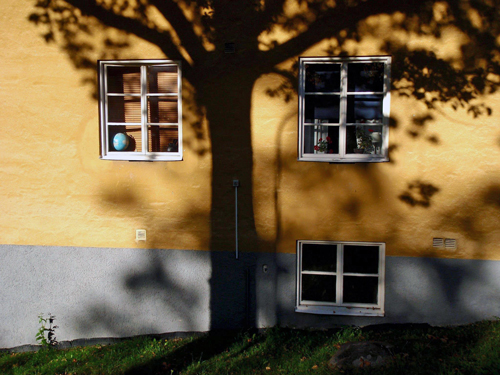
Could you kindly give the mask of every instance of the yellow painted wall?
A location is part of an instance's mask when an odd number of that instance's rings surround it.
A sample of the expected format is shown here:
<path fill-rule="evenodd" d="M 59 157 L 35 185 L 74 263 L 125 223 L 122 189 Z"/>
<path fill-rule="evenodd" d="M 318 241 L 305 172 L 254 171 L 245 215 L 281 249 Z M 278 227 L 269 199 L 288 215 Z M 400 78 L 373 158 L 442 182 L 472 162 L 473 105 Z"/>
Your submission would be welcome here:
<path fill-rule="evenodd" d="M 168 248 L 210 250 L 211 155 L 207 121 L 195 125 L 196 116 L 188 106 L 184 107 L 184 160 L 180 162 L 135 163 L 99 160 L 98 103 L 92 96 L 92 87 L 82 82 L 83 75 L 56 44 L 46 44 L 40 36 L 40 30 L 27 20 L 33 4 L 7 0 L 0 3 L 0 101 L 2 105 L 0 149 L 0 243 L 55 246 Z M 257 234 L 265 245 L 255 247 L 255 251 L 294 252 L 297 239 L 387 242 L 387 255 L 447 257 L 474 259 L 500 259 L 500 132 L 497 121 L 500 110 L 500 94 L 483 98 L 493 110 L 493 115 L 474 118 L 464 111 L 438 105 L 438 110 L 429 110 L 422 103 L 392 93 L 391 116 L 396 126 L 390 129 L 391 162 L 387 163 L 340 165 L 297 161 L 297 97 L 286 103 L 281 97 L 270 97 L 268 91 L 284 81 L 278 74 L 261 75 L 253 87 L 251 108 L 251 124 L 253 153 L 253 201 Z M 389 37 L 414 48 L 426 46 L 444 58 L 454 58 L 464 36 L 451 30 L 438 41 L 408 33 L 392 35 L 390 15 L 368 18 L 365 26 L 371 32 L 359 42 L 348 45 L 351 55 L 379 54 L 382 47 L 379 42 Z M 123 58 L 166 58 L 157 47 L 130 36 L 131 47 Z M 421 197 L 417 190 L 423 183 L 438 189 L 426 206 L 418 203 L 413 206 L 401 198 L 406 193 L 418 201 Z M 457 239 L 457 251 L 432 248 L 432 237 Z M 327 40 L 304 51 L 303 56 L 324 56 L 334 41 Z M 137 228 L 148 230 L 146 243 L 134 241 Z M 415 126 L 414 118 L 433 117 L 423 127 Z M 184 97 L 191 95 L 189 83 L 184 82 Z M 294 59 L 281 64 L 286 67 L 293 65 Z"/>

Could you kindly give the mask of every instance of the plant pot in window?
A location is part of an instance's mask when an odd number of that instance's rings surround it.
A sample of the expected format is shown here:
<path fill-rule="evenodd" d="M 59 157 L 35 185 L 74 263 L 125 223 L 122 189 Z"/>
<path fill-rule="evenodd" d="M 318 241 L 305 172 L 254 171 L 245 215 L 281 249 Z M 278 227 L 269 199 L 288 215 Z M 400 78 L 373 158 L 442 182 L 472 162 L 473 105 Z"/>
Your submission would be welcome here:
<path fill-rule="evenodd" d="M 382 133 L 380 132 L 372 132 L 370 135 L 371 138 L 373 143 L 380 143 L 381 141 L 381 137 Z"/>

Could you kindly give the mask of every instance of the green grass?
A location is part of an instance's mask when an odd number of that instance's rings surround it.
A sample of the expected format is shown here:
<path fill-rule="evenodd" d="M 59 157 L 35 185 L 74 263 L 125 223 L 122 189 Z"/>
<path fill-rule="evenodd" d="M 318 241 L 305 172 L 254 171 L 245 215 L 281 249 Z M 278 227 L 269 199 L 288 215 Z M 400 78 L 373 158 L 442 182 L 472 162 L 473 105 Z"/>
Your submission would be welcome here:
<path fill-rule="evenodd" d="M 0 352 L 0 373 L 5 375 L 14 374 L 65 374 L 167 374 L 171 375 L 184 374 L 358 374 L 360 370 L 331 371 L 326 364 L 342 343 L 350 341 L 378 340 L 394 344 L 394 360 L 384 368 L 363 368 L 362 374 L 486 374 L 491 375 L 500 374 L 500 319 L 453 327 L 416 327 L 403 329 L 397 326 L 386 326 L 382 328 L 345 328 L 335 331 L 313 331 L 278 328 L 269 329 L 262 333 L 243 332 L 237 333 L 216 333 L 194 338 L 162 340 L 146 337 L 127 340 L 114 345 L 81 347 L 66 350 L 46 349 L 35 352 L 11 354 Z"/>

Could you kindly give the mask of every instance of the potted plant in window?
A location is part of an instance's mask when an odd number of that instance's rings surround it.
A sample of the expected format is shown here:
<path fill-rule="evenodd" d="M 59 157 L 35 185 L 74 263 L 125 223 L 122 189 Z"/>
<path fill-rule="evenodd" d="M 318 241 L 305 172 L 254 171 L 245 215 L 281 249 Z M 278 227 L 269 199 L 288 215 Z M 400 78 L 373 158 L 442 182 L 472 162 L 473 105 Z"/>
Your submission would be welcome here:
<path fill-rule="evenodd" d="M 315 150 L 317 154 L 322 154 L 327 152 L 328 150 L 328 145 L 332 143 L 332 141 L 330 137 L 328 135 L 324 141 L 322 138 L 319 139 L 318 144 L 314 146 L 314 150 Z M 334 150 L 330 150 L 330 153 L 334 152 L 332 151 Z"/>
<path fill-rule="evenodd" d="M 366 132 L 365 128 L 361 126 L 356 128 L 356 132 L 357 148 L 353 150 L 353 152 L 358 154 L 367 153 L 371 153 L 374 149 L 373 145 L 373 141 L 370 133 L 374 131 L 372 129 L 368 129 L 368 132 Z"/>

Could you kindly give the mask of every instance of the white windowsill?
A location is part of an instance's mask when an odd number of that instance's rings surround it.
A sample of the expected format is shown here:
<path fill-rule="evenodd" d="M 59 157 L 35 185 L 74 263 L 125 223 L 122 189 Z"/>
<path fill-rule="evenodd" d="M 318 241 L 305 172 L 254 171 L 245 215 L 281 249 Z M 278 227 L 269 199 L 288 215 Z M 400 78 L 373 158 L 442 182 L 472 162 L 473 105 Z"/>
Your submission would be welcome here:
<path fill-rule="evenodd" d="M 385 316 L 384 311 L 379 308 L 354 307 L 332 306 L 320 306 L 304 305 L 300 305 L 295 308 L 295 312 L 302 313 L 314 314 L 323 315 L 339 315 L 360 316 L 364 316 L 381 317 Z"/>

